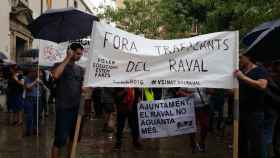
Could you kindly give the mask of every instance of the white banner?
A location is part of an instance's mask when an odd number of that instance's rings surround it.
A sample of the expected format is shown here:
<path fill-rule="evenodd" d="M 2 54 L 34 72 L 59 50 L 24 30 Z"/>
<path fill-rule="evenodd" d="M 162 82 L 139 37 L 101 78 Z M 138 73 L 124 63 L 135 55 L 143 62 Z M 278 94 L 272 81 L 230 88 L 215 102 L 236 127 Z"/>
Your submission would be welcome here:
<path fill-rule="evenodd" d="M 84 85 L 92 87 L 194 87 L 225 88 L 230 89 L 236 87 L 237 82 L 233 75 L 234 70 L 238 67 L 238 31 L 226 32 L 220 32 L 197 36 L 192 38 L 169 40 L 153 40 L 138 36 L 132 34 L 113 27 L 107 24 L 96 22 L 93 27 L 92 40 L 89 56 L 91 62 L 88 62 Z"/>
<path fill-rule="evenodd" d="M 88 57 L 90 45 L 90 39 L 79 39 L 81 40 L 68 41 L 70 42 L 57 43 L 45 40 L 40 40 L 39 49 L 39 65 L 44 66 L 53 66 L 55 63 L 62 62 L 66 56 L 67 47 L 72 43 L 79 43 L 84 47 L 83 54 L 82 58 L 76 63 L 84 67 L 86 67 L 86 62 L 88 61 Z"/>
<path fill-rule="evenodd" d="M 190 97 L 178 98 L 163 100 L 158 100 L 150 102 L 140 102 L 138 105 L 138 117 L 140 136 L 142 138 L 155 138 L 171 136 L 186 134 L 196 132 L 196 125 L 194 105 L 193 96 Z"/>

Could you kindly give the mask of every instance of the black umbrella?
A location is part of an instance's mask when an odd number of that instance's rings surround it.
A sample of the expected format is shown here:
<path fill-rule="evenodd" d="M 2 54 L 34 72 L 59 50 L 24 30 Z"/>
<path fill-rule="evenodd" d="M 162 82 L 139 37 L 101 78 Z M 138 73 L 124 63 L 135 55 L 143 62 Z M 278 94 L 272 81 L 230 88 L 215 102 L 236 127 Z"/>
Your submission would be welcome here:
<path fill-rule="evenodd" d="M 0 52 L 0 60 L 2 61 L 6 59 L 8 59 L 6 55 L 2 52 Z"/>
<path fill-rule="evenodd" d="M 66 8 L 64 9 L 52 9 L 48 10 L 32 22 L 28 27 L 34 37 L 38 39 L 42 39 L 51 41 L 59 43 L 62 42 L 79 39 L 86 37 L 90 35 L 92 31 L 92 27 L 93 21 L 95 21 L 99 19 L 95 16 L 82 11 L 78 10 L 74 8 Z"/>
<path fill-rule="evenodd" d="M 23 51 L 20 55 L 20 57 L 34 57 L 32 58 L 38 57 L 39 53 L 39 49 L 29 49 L 25 51 Z"/>
<path fill-rule="evenodd" d="M 245 53 L 252 57 L 258 61 L 268 62 L 280 59 L 280 52 L 279 54 L 280 48 L 279 40 L 280 38 L 280 19 L 277 20 L 268 22 L 267 22 L 260 25 L 256 27 L 243 38 L 243 43 L 248 46 L 247 53 Z"/>
<path fill-rule="evenodd" d="M 9 66 L 16 65 L 17 63 L 15 61 L 7 59 L 5 59 L 1 61 L 0 64 L 0 65 Z"/>

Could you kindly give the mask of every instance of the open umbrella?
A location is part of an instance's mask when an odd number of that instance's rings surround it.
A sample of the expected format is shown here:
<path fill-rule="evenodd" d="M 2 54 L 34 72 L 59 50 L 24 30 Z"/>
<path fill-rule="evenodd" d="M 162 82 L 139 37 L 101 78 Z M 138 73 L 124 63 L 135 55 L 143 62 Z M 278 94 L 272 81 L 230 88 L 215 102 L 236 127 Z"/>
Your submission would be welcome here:
<path fill-rule="evenodd" d="M 23 51 L 20 55 L 20 57 L 34 57 L 32 58 L 38 57 L 39 53 L 39 49 L 30 49 Z"/>
<path fill-rule="evenodd" d="M 257 61 L 268 62 L 280 59 L 280 52 L 279 54 L 280 48 L 279 40 L 280 38 L 280 19 L 277 20 L 268 22 L 267 22 L 260 25 L 256 27 L 243 38 L 243 43 L 248 46 L 247 53 L 250 56 L 257 60 Z"/>
<path fill-rule="evenodd" d="M 93 21 L 95 21 L 99 19 L 95 16 L 82 11 L 78 10 L 74 8 L 66 8 L 64 9 L 52 9 L 48 10 L 33 21 L 28 27 L 34 37 L 38 39 L 42 39 L 51 41 L 59 43 L 62 42 L 79 39 L 89 36 L 91 34 Z"/>
<path fill-rule="evenodd" d="M 15 62 L 15 61 L 7 59 L 4 59 L 1 63 L 0 61 L 0 65 L 9 66 L 18 64 Z"/>
<path fill-rule="evenodd" d="M 2 52 L 0 52 L 0 60 L 2 61 L 8 58 L 7 57 L 3 52 Z"/>
<path fill-rule="evenodd" d="M 8 59 L 6 55 L 4 54 L 6 53 L 0 52 L 0 64 L 1 66 L 5 65 L 4 66 L 14 65 L 17 63 L 15 61 Z"/>

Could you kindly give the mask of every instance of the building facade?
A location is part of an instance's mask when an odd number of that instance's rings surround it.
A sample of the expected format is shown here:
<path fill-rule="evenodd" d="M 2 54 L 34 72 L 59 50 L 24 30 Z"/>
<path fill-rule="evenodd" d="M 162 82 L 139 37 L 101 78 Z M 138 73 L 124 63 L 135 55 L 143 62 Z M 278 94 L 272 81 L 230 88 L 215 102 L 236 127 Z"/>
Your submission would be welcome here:
<path fill-rule="evenodd" d="M 0 40 L 0 51 L 6 54 L 9 58 L 18 62 L 21 60 L 20 55 L 24 50 L 32 48 L 38 48 L 38 40 L 34 40 L 30 32 L 27 28 L 27 25 L 31 23 L 33 19 L 37 18 L 37 17 L 48 9 L 56 9 L 60 8 L 73 7 L 86 12 L 93 14 L 93 8 L 91 4 L 86 0 L 3 0 L 0 6 L 0 19 L 1 23 Z"/>

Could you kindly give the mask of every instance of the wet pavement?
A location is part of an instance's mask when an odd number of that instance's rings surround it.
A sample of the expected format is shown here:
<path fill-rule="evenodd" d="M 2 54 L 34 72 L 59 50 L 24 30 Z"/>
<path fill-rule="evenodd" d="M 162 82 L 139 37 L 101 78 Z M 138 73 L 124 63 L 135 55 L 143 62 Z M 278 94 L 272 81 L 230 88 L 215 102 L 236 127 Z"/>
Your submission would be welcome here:
<path fill-rule="evenodd" d="M 101 119 L 90 119 L 92 120 L 87 120 L 84 126 L 83 135 L 81 141 L 78 145 L 77 154 L 77 158 L 151 158 L 231 158 L 232 153 L 228 146 L 228 136 L 221 137 L 217 137 L 217 134 L 210 134 L 208 138 L 207 149 L 207 153 L 200 153 L 192 154 L 189 145 L 189 138 L 187 135 L 158 139 L 149 139 L 143 140 L 144 149 L 140 151 L 134 149 L 131 143 L 131 140 L 128 129 L 124 132 L 124 143 L 120 152 L 113 152 L 112 148 L 114 140 L 114 135 L 102 132 L 103 123 Z M 7 113 L 3 112 L 0 112 L 0 158 L 49 158 L 51 146 L 52 146 L 54 130 L 54 118 L 50 116 L 42 121 L 39 137 L 35 136 L 27 137 L 23 136 L 23 127 L 16 127 L 7 125 Z M 66 148 L 62 154 L 62 157 L 66 157 Z"/>

